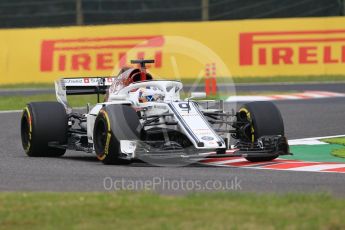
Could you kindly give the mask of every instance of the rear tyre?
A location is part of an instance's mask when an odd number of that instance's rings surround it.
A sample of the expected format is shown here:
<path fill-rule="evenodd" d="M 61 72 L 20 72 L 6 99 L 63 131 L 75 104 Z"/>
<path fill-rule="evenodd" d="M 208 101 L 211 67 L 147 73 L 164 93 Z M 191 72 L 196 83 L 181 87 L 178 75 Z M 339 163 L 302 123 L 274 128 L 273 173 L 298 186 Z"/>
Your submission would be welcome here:
<path fill-rule="evenodd" d="M 48 146 L 51 144 L 62 145 L 67 143 L 67 117 L 65 109 L 62 104 L 55 102 L 31 102 L 23 111 L 21 122 L 21 135 L 22 145 L 27 155 L 31 157 L 56 157 L 64 155 L 67 149 Z"/>
<path fill-rule="evenodd" d="M 241 107 L 239 111 L 241 119 L 246 120 L 250 122 L 250 127 L 246 136 L 249 137 L 247 141 L 255 142 L 259 138 L 263 136 L 274 135 L 279 135 L 284 136 L 284 126 L 282 117 L 280 112 L 276 106 L 271 102 L 261 101 L 256 102 L 252 102 L 245 104 Z M 278 153 L 273 155 L 271 153 L 269 156 L 257 157 L 246 157 L 247 160 L 253 162 L 269 161 L 273 160 L 278 157 Z"/>
<path fill-rule="evenodd" d="M 122 155 L 120 148 L 120 140 L 139 140 L 140 138 L 141 126 L 136 111 L 131 107 L 127 105 L 109 105 L 101 109 L 95 121 L 94 127 L 93 138 L 94 146 L 97 158 L 105 164 L 128 164 L 132 161 L 130 159 L 126 159 L 126 156 Z"/>

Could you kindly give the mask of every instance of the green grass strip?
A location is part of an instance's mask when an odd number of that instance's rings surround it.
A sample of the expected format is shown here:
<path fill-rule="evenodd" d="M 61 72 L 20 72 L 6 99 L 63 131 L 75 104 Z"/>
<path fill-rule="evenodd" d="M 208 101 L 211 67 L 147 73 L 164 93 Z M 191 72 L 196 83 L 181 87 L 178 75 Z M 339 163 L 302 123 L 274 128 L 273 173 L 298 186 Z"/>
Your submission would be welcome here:
<path fill-rule="evenodd" d="M 23 96 L 19 95 L 13 96 L 0 96 L 0 110 L 16 110 L 23 109 L 28 103 L 38 101 L 56 101 L 56 98 L 54 94 L 43 94 L 39 95 L 35 95 Z M 71 107 L 77 107 L 86 106 L 87 103 L 96 104 L 97 102 L 97 96 L 95 95 L 80 95 L 76 96 L 68 96 L 68 101 Z M 103 97 L 101 97 L 101 102 L 103 99 Z"/>
<path fill-rule="evenodd" d="M 322 194 L 312 194 L 263 195 L 231 193 L 213 193 L 193 194 L 185 196 L 166 196 L 147 193 L 117 192 L 110 193 L 0 193 L 0 226 L 4 229 L 22 229 L 26 228 L 35 229 L 256 229 L 342 229 L 345 225 L 345 199 L 336 198 Z"/>
<path fill-rule="evenodd" d="M 323 139 L 320 141 L 322 141 L 332 144 L 342 145 L 344 147 L 340 148 L 337 148 L 332 150 L 332 155 L 337 157 L 344 158 L 345 158 L 345 137 L 340 137 L 338 138 Z"/>
<path fill-rule="evenodd" d="M 344 145 L 345 147 L 345 137 L 337 137 L 337 138 L 321 139 L 321 141 L 331 144 L 333 144 Z"/>
<path fill-rule="evenodd" d="M 54 87 L 54 83 L 53 81 L 50 83 L 23 83 L 5 84 L 0 84 L 0 89 L 25 89 L 29 88 L 40 89 L 40 88 L 45 89 L 49 88 L 53 89 Z"/>
<path fill-rule="evenodd" d="M 332 155 L 337 156 L 335 157 L 345 158 L 345 148 L 341 148 L 343 149 L 336 149 L 332 151 Z"/>
<path fill-rule="evenodd" d="M 336 157 L 337 156 L 332 155 L 332 152 L 336 149 L 342 148 L 342 145 L 332 144 L 325 144 L 323 145 L 302 145 L 290 146 L 290 150 L 293 154 L 294 155 L 290 155 L 280 156 L 280 158 L 291 160 L 313 161 L 322 162 L 340 162 L 344 163 L 345 159 Z"/>

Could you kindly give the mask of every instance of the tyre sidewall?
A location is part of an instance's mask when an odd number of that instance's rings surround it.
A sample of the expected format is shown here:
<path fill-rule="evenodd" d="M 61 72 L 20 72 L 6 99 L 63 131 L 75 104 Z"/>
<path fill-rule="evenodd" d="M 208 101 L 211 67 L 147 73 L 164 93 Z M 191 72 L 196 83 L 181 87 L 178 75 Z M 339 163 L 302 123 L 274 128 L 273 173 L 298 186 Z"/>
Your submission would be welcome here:
<path fill-rule="evenodd" d="M 282 117 L 280 112 L 274 104 L 270 102 L 263 102 L 253 102 L 242 105 L 244 106 L 239 110 L 244 109 L 248 113 L 249 119 L 254 130 L 254 141 L 263 136 L 275 135 L 279 135 L 284 136 L 285 131 L 284 130 L 284 126 Z"/>
<path fill-rule="evenodd" d="M 140 140 L 140 123 L 137 115 L 134 109 L 127 105 L 109 105 L 101 109 L 95 121 L 93 136 L 95 151 L 98 159 L 102 161 L 105 164 L 126 164 L 131 162 L 120 157 L 120 140 Z M 99 139 L 98 135 L 100 135 L 98 125 L 105 126 L 106 135 L 104 143 L 98 143 Z"/>
<path fill-rule="evenodd" d="M 94 146 L 97 158 L 101 161 L 106 164 L 111 164 L 116 162 L 118 158 L 119 154 L 119 141 L 115 139 L 113 133 L 112 135 L 111 124 L 109 118 L 109 116 L 106 110 L 102 109 L 99 113 L 95 121 L 94 133 L 93 134 Z M 100 133 L 100 129 L 104 129 L 106 135 L 104 143 L 100 143 L 99 138 Z"/>
<path fill-rule="evenodd" d="M 251 102 L 243 105 L 243 107 L 239 110 L 246 112 L 248 120 L 251 122 L 251 132 L 255 135 L 251 137 L 251 141 L 257 141 L 257 139 L 263 136 L 278 135 L 284 136 L 285 131 L 284 130 L 284 126 L 282 117 L 280 112 L 276 106 L 271 102 L 265 102 Z M 265 161 L 269 161 L 273 160 L 278 157 L 278 154 L 271 155 L 267 156 L 257 157 L 245 157 L 249 161 L 256 162 Z"/>
<path fill-rule="evenodd" d="M 66 150 L 62 148 L 56 148 L 48 146 L 50 142 L 55 142 L 62 145 L 67 143 L 67 117 L 66 112 L 64 108 L 60 103 L 56 102 L 35 102 L 31 103 L 24 109 L 22 119 L 22 126 L 23 122 L 27 122 L 29 129 L 29 141 L 27 145 L 23 142 L 23 130 L 22 133 L 22 142 L 25 152 L 30 156 L 60 156 L 64 154 Z"/>

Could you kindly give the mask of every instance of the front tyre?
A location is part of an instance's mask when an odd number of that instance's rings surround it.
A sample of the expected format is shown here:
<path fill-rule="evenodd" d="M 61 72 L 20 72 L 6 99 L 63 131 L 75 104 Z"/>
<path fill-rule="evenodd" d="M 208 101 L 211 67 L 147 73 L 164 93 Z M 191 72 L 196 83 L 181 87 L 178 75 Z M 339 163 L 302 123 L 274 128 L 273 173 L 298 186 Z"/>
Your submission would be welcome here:
<path fill-rule="evenodd" d="M 27 155 L 31 157 L 56 157 L 64 155 L 67 149 L 52 147 L 49 145 L 53 143 L 56 145 L 62 145 L 67 143 L 67 117 L 65 109 L 62 104 L 55 102 L 33 102 L 28 104 L 26 108 L 24 108 L 21 120 L 21 135 L 22 145 Z"/>
<path fill-rule="evenodd" d="M 255 142 L 259 138 L 263 136 L 267 136 L 276 135 L 284 136 L 284 126 L 282 117 L 280 112 L 276 106 L 272 102 L 262 101 L 253 102 L 247 103 L 242 106 L 239 111 L 241 120 L 250 121 L 250 126 L 247 130 L 246 136 L 248 137 L 248 142 Z M 278 154 L 270 154 L 269 156 L 255 157 L 246 157 L 247 160 L 253 162 L 270 161 L 276 159 L 278 156 Z"/>
<path fill-rule="evenodd" d="M 127 164 L 131 162 L 128 158 L 121 153 L 120 144 L 120 140 L 138 140 L 140 137 L 141 126 L 136 111 L 131 107 L 127 105 L 109 105 L 101 109 L 95 121 L 93 135 L 93 139 L 95 151 L 98 159 L 105 164 Z"/>

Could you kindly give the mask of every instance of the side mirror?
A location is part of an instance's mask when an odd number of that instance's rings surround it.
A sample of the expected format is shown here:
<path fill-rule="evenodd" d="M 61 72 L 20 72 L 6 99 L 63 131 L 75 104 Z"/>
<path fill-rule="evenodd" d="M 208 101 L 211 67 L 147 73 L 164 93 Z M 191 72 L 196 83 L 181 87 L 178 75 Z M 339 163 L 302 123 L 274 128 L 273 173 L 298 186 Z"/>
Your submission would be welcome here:
<path fill-rule="evenodd" d="M 204 92 L 192 92 L 191 95 L 192 96 L 188 99 L 201 99 L 206 98 L 206 93 Z"/>

